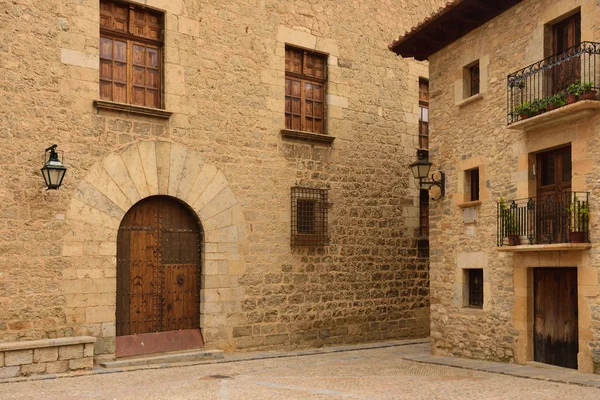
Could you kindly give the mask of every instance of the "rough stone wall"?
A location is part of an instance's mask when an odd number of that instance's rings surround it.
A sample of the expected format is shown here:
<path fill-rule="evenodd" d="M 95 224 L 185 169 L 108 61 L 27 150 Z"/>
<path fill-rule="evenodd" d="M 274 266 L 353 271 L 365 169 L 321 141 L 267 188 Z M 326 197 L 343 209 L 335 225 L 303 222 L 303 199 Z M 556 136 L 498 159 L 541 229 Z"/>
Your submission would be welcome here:
<path fill-rule="evenodd" d="M 204 323 L 206 343 L 232 349 L 310 346 L 427 335 L 429 326 L 427 265 L 416 258 L 414 237 L 418 219 L 418 197 L 407 170 L 416 148 L 418 77 L 426 75 L 426 65 L 399 59 L 386 49 L 390 40 L 436 9 L 435 2 L 406 1 L 244 1 L 144 0 L 147 5 L 165 11 L 165 108 L 175 114 L 168 120 L 95 109 L 92 101 L 98 98 L 99 1 L 95 0 L 9 0 L 0 3 L 0 135 L 4 149 L 0 167 L 0 340 L 7 341 L 82 335 L 97 336 L 96 354 L 114 353 L 115 259 L 116 228 L 97 241 L 68 245 L 76 234 L 67 211 L 85 177 L 106 157 L 136 142 L 164 140 L 186 146 L 223 173 L 241 207 L 245 224 L 244 275 L 222 284 L 224 289 L 237 291 L 245 297 L 237 310 L 215 304 L 218 317 Z M 283 140 L 279 131 L 284 127 L 282 46 L 289 40 L 313 40 L 329 55 L 328 134 L 337 137 L 332 147 Z M 290 249 L 290 187 L 297 184 L 330 189 L 330 248 Z M 68 172 L 60 191 L 45 191 L 40 173 L 43 149 L 54 142 L 64 151 Z"/>
<path fill-rule="evenodd" d="M 522 271 L 534 266 L 579 266 L 579 297 L 580 364 L 590 364 L 590 353 L 600 345 L 600 305 L 597 292 L 598 274 L 597 234 L 593 232 L 599 221 L 597 211 L 599 206 L 597 185 L 600 169 L 594 152 L 598 150 L 598 115 L 555 124 L 530 132 L 507 129 L 507 75 L 544 58 L 545 25 L 580 7 L 582 18 L 582 41 L 600 41 L 598 20 L 600 9 L 594 1 L 576 1 L 526 0 L 430 57 L 431 156 L 433 164 L 447 174 L 447 197 L 442 201 L 433 203 L 431 221 L 431 326 L 432 346 L 435 353 L 494 360 L 524 362 L 528 357 L 516 353 L 532 346 L 521 342 L 531 322 L 521 325 L 517 322 L 527 314 L 527 283 L 521 283 Z M 525 257 L 497 251 L 496 230 L 497 203 L 501 197 L 508 200 L 527 198 L 535 194 L 535 179 L 533 175 L 530 154 L 570 143 L 572 147 L 573 167 L 572 190 L 591 192 L 592 215 L 590 219 L 592 250 L 583 254 L 551 252 L 537 252 Z M 466 309 L 462 304 L 462 269 L 484 268 L 484 306 L 482 310 Z M 463 210 L 459 205 L 466 203 L 464 170 L 480 167 L 481 205 L 476 205 L 477 222 L 468 224 L 463 223 Z M 463 102 L 463 67 L 480 59 L 482 94 L 469 101 Z M 527 257 L 535 258 L 535 262 L 526 261 Z"/>

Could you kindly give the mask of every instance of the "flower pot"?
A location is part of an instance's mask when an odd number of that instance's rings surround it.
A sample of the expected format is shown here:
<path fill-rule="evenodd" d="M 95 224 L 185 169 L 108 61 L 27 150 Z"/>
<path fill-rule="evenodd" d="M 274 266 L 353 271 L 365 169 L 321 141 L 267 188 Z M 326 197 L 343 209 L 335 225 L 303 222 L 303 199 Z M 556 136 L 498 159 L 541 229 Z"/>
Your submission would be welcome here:
<path fill-rule="evenodd" d="M 569 232 L 569 241 L 572 243 L 584 243 L 586 234 L 585 232 L 575 232 L 571 231 L 573 232 Z"/>
<path fill-rule="evenodd" d="M 551 111 L 557 108 L 558 108 L 558 107 L 552 104 L 548 106 L 548 111 Z"/>
<path fill-rule="evenodd" d="M 520 119 L 523 120 L 528 118 L 531 116 L 528 114 L 519 114 Z"/>
<path fill-rule="evenodd" d="M 515 246 L 520 245 L 520 236 L 518 235 L 508 235 L 508 245 L 511 246 Z"/>
<path fill-rule="evenodd" d="M 589 90 L 591 91 L 587 91 L 583 92 L 583 99 L 588 100 L 593 100 L 595 99 L 596 91 L 594 90 Z"/>
<path fill-rule="evenodd" d="M 570 104 L 574 103 L 578 101 L 578 95 L 570 94 L 568 94 L 567 97 L 567 103 Z"/>

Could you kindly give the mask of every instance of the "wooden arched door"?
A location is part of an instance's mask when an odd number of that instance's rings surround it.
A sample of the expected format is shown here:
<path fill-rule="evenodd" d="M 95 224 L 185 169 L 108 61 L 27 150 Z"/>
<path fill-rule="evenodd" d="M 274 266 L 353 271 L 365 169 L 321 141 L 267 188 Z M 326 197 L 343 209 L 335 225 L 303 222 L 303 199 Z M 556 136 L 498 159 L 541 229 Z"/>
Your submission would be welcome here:
<path fill-rule="evenodd" d="M 203 345 L 199 327 L 199 309 L 201 229 L 195 216 L 186 206 L 177 200 L 166 196 L 152 196 L 137 203 L 127 212 L 120 225 L 117 241 L 117 287 L 116 316 L 117 356 L 123 356 L 195 348 Z"/>

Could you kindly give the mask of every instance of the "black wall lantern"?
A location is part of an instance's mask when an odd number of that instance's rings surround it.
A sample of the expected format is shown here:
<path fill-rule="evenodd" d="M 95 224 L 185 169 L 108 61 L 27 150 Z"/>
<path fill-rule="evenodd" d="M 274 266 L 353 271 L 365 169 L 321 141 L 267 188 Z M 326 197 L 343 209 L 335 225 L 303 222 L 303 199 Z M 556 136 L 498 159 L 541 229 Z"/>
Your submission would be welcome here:
<path fill-rule="evenodd" d="M 419 188 L 425 190 L 429 190 L 433 187 L 439 188 L 439 195 L 436 197 L 432 197 L 433 200 L 440 200 L 445 194 L 445 174 L 441 171 L 437 171 L 431 175 L 431 181 L 426 180 L 429 176 L 432 164 L 428 159 L 428 150 L 417 150 L 417 160 L 410 165 L 411 170 L 415 179 L 419 179 Z M 437 181 L 434 176 L 436 173 L 440 175 Z"/>
<path fill-rule="evenodd" d="M 53 189 L 58 189 L 61 185 L 65 174 L 67 169 L 61 162 L 56 151 L 57 145 L 55 144 L 45 149 L 44 160 L 44 165 L 41 171 L 45 181 L 48 190 Z"/>

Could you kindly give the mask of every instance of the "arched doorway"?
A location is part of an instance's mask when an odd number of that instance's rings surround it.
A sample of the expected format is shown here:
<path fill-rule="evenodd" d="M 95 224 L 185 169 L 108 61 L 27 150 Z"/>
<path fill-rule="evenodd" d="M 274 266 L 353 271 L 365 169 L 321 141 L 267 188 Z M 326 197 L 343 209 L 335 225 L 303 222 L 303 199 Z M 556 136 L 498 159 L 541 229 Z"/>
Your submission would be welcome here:
<path fill-rule="evenodd" d="M 195 215 L 181 202 L 169 196 L 151 196 L 136 203 L 125 215 L 118 230 L 117 249 L 116 353 L 117 357 L 203 347 L 199 323 L 200 306 L 201 248 L 202 230 Z"/>

